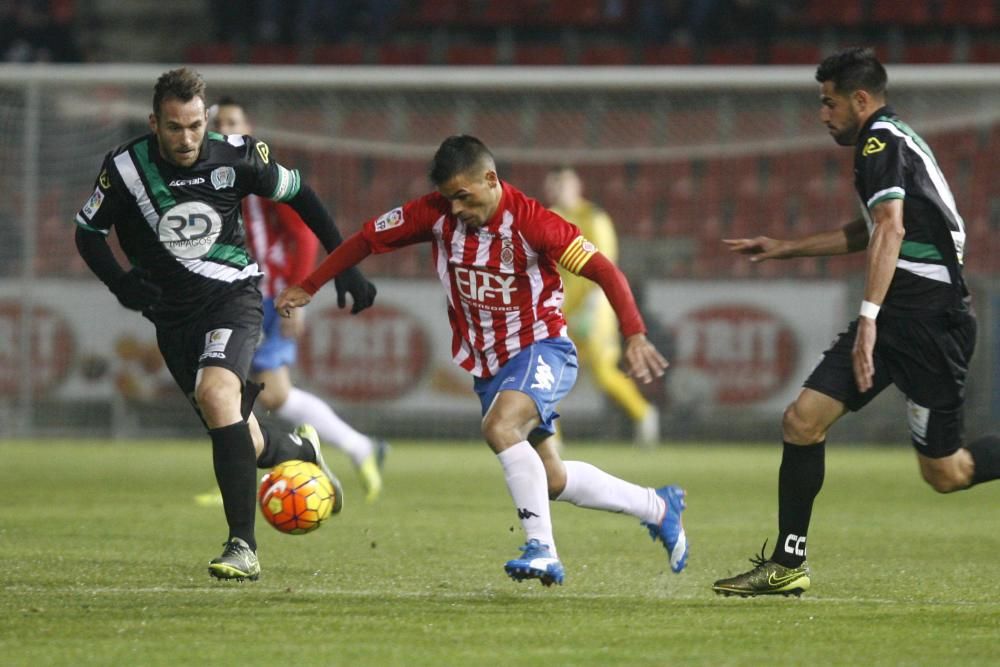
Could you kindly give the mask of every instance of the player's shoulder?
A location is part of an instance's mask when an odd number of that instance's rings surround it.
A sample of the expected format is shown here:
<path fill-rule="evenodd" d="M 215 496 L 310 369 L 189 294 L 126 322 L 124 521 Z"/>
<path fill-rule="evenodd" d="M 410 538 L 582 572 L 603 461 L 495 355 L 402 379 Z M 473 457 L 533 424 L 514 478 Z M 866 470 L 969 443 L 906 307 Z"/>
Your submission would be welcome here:
<path fill-rule="evenodd" d="M 237 160 L 246 157 L 254 148 L 257 142 L 255 138 L 249 135 L 240 135 L 236 134 L 228 135 L 221 134 L 210 130 L 206 135 L 205 145 L 211 157 L 218 159 L 224 159 Z"/>
<path fill-rule="evenodd" d="M 132 138 L 125 142 L 114 147 L 107 152 L 105 158 L 106 162 L 112 162 L 119 156 L 128 153 L 136 153 L 138 149 L 149 152 L 149 144 L 153 136 L 151 132 L 146 134 L 137 136 Z"/>

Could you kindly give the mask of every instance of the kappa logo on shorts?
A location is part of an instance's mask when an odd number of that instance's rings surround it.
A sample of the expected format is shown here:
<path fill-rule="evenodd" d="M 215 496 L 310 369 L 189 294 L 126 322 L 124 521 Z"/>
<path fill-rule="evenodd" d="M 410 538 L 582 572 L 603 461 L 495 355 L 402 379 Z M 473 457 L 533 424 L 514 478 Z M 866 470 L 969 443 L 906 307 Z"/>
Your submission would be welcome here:
<path fill-rule="evenodd" d="M 538 365 L 534 378 L 535 382 L 530 387 L 533 389 L 541 389 L 547 391 L 552 389 L 555 379 L 552 369 L 540 354 L 537 359 Z"/>
<path fill-rule="evenodd" d="M 211 330 L 205 334 L 205 346 L 202 354 L 200 360 L 208 358 L 217 358 L 222 359 L 226 358 L 225 351 L 232 334 L 232 329 L 224 328 Z"/>

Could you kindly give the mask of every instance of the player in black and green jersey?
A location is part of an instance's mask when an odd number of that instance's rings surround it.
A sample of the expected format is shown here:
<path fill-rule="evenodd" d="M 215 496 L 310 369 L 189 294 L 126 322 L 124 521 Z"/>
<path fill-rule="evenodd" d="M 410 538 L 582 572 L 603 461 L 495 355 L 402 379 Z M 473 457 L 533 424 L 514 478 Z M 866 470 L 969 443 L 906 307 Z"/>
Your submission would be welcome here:
<path fill-rule="evenodd" d="M 240 209 L 241 199 L 251 193 L 290 204 L 330 252 L 342 239 L 328 212 L 297 173 L 278 164 L 265 143 L 250 136 L 224 135 L 208 132 L 204 82 L 198 73 L 185 67 L 164 73 L 156 83 L 149 123 L 151 132 L 109 152 L 104 161 L 92 195 L 76 216 L 76 243 L 87 264 L 127 308 L 139 311 L 155 325 L 158 345 L 170 372 L 207 427 L 213 445 L 213 462 L 230 531 L 223 554 L 209 564 L 209 573 L 221 579 L 256 579 L 259 573 L 254 531 L 257 466 L 268 467 L 295 457 L 318 463 L 338 488 L 337 512 L 342 498 L 338 481 L 325 464 L 312 428 L 305 424 L 293 434 L 262 429 L 250 411 L 259 387 L 247 380 L 251 358 L 261 335 L 262 309 L 258 285 L 261 273 L 246 251 Z M 373 304 L 376 289 L 356 271 L 338 284 L 338 301 L 343 308 L 350 293 L 355 313 Z M 132 267 L 121 268 L 106 240 L 112 226 Z"/>
<path fill-rule="evenodd" d="M 806 538 L 813 503 L 824 479 L 824 448 L 827 431 L 846 412 L 859 410 L 891 383 L 906 395 L 911 439 L 923 478 L 939 493 L 954 492 L 1000 477 L 1000 437 L 990 436 L 963 442 L 964 390 L 976 336 L 976 323 L 962 274 L 965 227 L 949 187 L 928 145 L 886 105 L 887 74 L 870 49 L 851 49 L 825 58 L 815 76 L 821 87 L 821 119 L 838 145 L 854 146 L 855 185 L 860 200 L 861 216 L 837 230 L 792 240 L 762 238 L 725 240 L 731 250 L 751 256 L 751 261 L 802 256 L 834 255 L 868 249 L 867 276 L 859 317 L 837 339 L 804 384 L 804 389 L 783 416 L 784 451 L 779 474 L 779 533 L 772 555 L 755 557 L 751 571 L 715 582 L 713 590 L 724 595 L 799 594 L 810 587 L 806 558 Z"/>

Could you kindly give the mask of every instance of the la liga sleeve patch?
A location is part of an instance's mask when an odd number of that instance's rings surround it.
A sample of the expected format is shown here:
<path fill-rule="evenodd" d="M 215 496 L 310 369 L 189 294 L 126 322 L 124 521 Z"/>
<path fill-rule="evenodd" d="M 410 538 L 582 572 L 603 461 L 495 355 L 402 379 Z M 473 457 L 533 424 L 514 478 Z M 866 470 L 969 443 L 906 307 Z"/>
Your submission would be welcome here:
<path fill-rule="evenodd" d="M 400 226 L 404 223 L 403 210 L 400 206 L 387 212 L 375 220 L 374 225 L 374 229 L 376 233 L 383 232 Z"/>

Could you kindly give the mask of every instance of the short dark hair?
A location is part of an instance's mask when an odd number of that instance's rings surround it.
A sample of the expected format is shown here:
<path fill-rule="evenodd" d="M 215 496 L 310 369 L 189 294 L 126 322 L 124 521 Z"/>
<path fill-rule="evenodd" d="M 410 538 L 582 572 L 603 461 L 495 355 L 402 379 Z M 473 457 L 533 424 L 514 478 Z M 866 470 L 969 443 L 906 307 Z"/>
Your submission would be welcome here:
<path fill-rule="evenodd" d="M 218 107 L 225 106 L 234 106 L 239 107 L 243 110 L 245 108 L 242 102 L 231 96 L 225 95 L 220 98 L 214 105 Z"/>
<path fill-rule="evenodd" d="M 888 81 L 887 73 L 871 48 L 855 47 L 828 56 L 821 62 L 816 71 L 815 78 L 820 84 L 831 80 L 837 93 L 849 94 L 858 90 L 863 90 L 875 95 L 881 96 L 885 94 Z"/>
<path fill-rule="evenodd" d="M 453 135 L 444 140 L 434 155 L 429 172 L 430 179 L 434 185 L 439 186 L 448 181 L 456 175 L 467 171 L 485 161 L 492 165 L 495 164 L 494 157 L 486 145 L 477 138 L 469 135 Z"/>
<path fill-rule="evenodd" d="M 168 71 L 161 75 L 155 84 L 153 99 L 153 112 L 158 118 L 163 100 L 174 98 L 183 102 L 187 102 L 198 96 L 205 103 L 205 95 L 206 85 L 198 71 L 184 67 L 177 69 Z"/>

